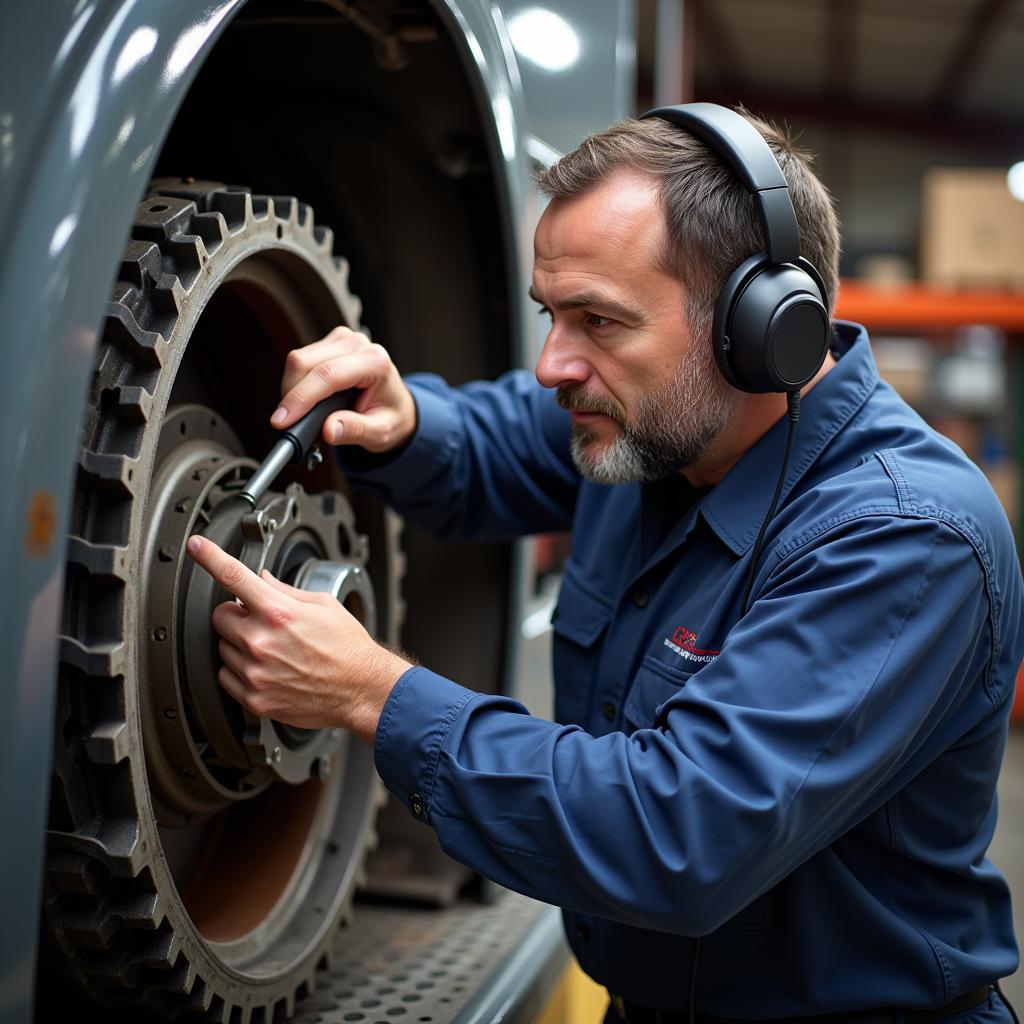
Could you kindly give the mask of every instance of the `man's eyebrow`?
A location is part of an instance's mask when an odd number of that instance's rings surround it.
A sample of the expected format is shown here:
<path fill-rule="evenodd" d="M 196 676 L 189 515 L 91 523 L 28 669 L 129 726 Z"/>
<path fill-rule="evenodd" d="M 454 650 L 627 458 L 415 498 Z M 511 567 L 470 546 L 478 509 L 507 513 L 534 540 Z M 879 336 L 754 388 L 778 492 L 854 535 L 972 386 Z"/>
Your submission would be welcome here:
<path fill-rule="evenodd" d="M 545 307 L 552 305 L 559 310 L 568 310 L 586 307 L 599 309 L 612 318 L 628 323 L 636 323 L 644 320 L 645 316 L 641 312 L 615 300 L 596 292 L 582 292 L 551 304 L 542 302 L 531 285 L 528 290 L 529 297 L 534 301 Z"/>

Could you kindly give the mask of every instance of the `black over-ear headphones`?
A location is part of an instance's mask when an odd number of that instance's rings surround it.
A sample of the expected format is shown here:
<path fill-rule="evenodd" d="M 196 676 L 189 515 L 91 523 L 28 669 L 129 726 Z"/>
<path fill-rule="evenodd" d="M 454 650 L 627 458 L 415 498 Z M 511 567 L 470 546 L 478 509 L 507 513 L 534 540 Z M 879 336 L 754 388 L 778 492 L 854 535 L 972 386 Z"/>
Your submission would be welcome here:
<path fill-rule="evenodd" d="M 757 393 L 798 391 L 816 375 L 827 354 L 830 332 L 823 280 L 814 266 L 800 255 L 799 230 L 786 179 L 770 147 L 749 121 L 729 108 L 708 102 L 655 108 L 641 118 L 660 117 L 693 134 L 712 148 L 734 171 L 754 198 L 766 241 L 766 250 L 747 259 L 731 273 L 718 299 L 713 322 L 713 344 L 717 364 L 729 383 L 740 390 Z"/>

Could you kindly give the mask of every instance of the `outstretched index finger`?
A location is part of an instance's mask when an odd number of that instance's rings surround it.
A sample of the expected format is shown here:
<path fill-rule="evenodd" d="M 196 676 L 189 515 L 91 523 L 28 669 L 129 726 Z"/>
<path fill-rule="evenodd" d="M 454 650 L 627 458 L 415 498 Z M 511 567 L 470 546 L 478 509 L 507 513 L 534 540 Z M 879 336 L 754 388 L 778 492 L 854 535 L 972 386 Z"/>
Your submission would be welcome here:
<path fill-rule="evenodd" d="M 213 541 L 194 534 L 188 541 L 186 546 L 189 554 L 197 564 L 212 576 L 221 587 L 239 599 L 250 609 L 256 610 L 263 604 L 270 589 L 268 585 L 240 561 L 224 551 Z"/>

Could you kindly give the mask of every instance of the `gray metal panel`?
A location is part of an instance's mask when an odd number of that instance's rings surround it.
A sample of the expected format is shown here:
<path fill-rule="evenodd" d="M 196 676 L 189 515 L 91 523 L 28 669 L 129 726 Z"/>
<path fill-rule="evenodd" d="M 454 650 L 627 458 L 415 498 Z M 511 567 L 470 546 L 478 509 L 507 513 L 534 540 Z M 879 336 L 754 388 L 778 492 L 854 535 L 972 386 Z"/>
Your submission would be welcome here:
<path fill-rule="evenodd" d="M 56 641 L 62 594 L 64 544 L 79 426 L 102 309 L 133 212 L 167 128 L 203 55 L 239 1 L 166 3 L 129 1 L 118 3 L 65 2 L 45 17 L 31 4 L 5 6 L 0 61 L 0 122 L 3 126 L 0 160 L 0 235 L 4 240 L 0 270 L 0 316 L 5 374 L 0 379 L 0 473 L 5 495 L 0 507 L 0 662 L 4 667 L 0 695 L 8 729 L 0 754 L 0 832 L 4 837 L 3 903 L 6 923 L 0 933 L 0 1019 L 26 1022 L 30 1016 L 55 689 Z"/>
<path fill-rule="evenodd" d="M 559 153 L 574 149 L 584 136 L 635 112 L 635 0 L 552 0 L 541 5 L 530 0 L 505 0 L 497 6 L 514 51 L 528 114 L 527 130 Z"/>

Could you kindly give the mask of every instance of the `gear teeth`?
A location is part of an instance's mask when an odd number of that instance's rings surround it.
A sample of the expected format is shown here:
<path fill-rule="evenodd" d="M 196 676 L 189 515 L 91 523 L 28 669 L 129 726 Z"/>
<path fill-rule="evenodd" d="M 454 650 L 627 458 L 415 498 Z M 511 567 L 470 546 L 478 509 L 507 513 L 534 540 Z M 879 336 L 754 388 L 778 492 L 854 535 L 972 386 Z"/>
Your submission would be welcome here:
<path fill-rule="evenodd" d="M 128 549 L 112 545 L 94 544 L 76 535 L 69 535 L 67 559 L 70 564 L 87 572 L 92 576 L 110 578 L 126 582 L 129 574 L 128 559 Z"/>
<path fill-rule="evenodd" d="M 149 195 L 138 208 L 131 234 L 132 239 L 157 242 L 168 241 L 186 231 L 190 219 L 197 211 L 194 201 L 190 198 L 165 195 Z"/>
<path fill-rule="evenodd" d="M 136 424 L 143 424 L 149 421 L 154 399 L 152 394 L 147 389 L 137 386 L 123 385 L 115 389 L 116 404 L 115 413 L 123 420 Z"/>
<path fill-rule="evenodd" d="M 98 958 L 82 965 L 88 973 L 103 989 L 112 989 L 118 992 L 127 991 L 138 988 L 141 979 L 142 967 L 129 950 L 123 949 L 112 955 Z"/>
<path fill-rule="evenodd" d="M 88 857 L 104 865 L 111 875 L 124 878 L 135 878 L 143 868 L 143 853 L 139 839 L 139 823 L 137 818 L 118 816 L 102 820 L 95 835 L 49 830 L 48 835 L 51 844 L 59 849 Z"/>
<path fill-rule="evenodd" d="M 211 255 L 217 251 L 223 242 L 228 236 L 228 227 L 223 215 L 217 212 L 198 213 L 193 219 L 192 227 L 203 242 L 207 253 Z"/>
<path fill-rule="evenodd" d="M 167 243 L 166 248 L 172 254 L 177 276 L 185 292 L 190 291 L 204 264 L 208 258 L 208 253 L 202 238 L 197 234 L 184 234 L 176 236 Z"/>
<path fill-rule="evenodd" d="M 162 256 L 159 247 L 152 241 L 132 239 L 127 243 L 120 267 L 119 280 L 128 282 L 141 291 L 145 286 L 148 278 L 158 278 L 163 272 Z"/>
<path fill-rule="evenodd" d="M 181 951 L 180 941 L 170 928 L 158 935 L 156 939 L 145 946 L 142 956 L 145 963 L 155 968 L 168 970 L 173 968 Z"/>
<path fill-rule="evenodd" d="M 92 543 L 76 535 L 69 535 L 67 551 L 67 559 L 69 564 L 94 576 L 114 579 L 126 582 L 128 578 L 128 555 L 127 548 L 110 545 Z"/>
<path fill-rule="evenodd" d="M 107 882 L 101 867 L 94 861 L 68 851 L 54 851 L 48 857 L 47 865 L 49 882 L 56 891 L 98 897 L 107 889 Z"/>
<path fill-rule="evenodd" d="M 116 817 L 104 820 L 98 838 L 106 854 L 112 874 L 124 877 L 136 877 L 143 868 L 143 853 L 139 840 L 140 825 L 137 818 Z"/>
<path fill-rule="evenodd" d="M 272 196 L 271 198 L 273 205 L 275 215 L 281 219 L 293 224 L 296 223 L 296 217 L 298 202 L 295 197 L 287 196 Z"/>
<path fill-rule="evenodd" d="M 107 490 L 116 493 L 125 498 L 132 498 L 135 494 L 134 474 L 139 461 L 120 454 L 98 452 L 82 449 L 79 458 L 79 475 L 85 478 L 85 482 L 97 489 Z"/>
<path fill-rule="evenodd" d="M 166 316 L 170 316 L 172 320 L 176 320 L 180 313 L 187 296 L 187 291 L 182 279 L 174 274 L 164 273 L 159 279 L 152 293 L 152 301 L 155 308 Z M 195 273 L 189 275 L 190 283 L 194 282 Z M 170 322 L 166 333 L 170 335 Z"/>
<path fill-rule="evenodd" d="M 289 993 L 283 1000 L 278 1002 L 277 1006 L 283 1009 L 283 1015 L 286 1020 L 290 1020 L 295 1014 L 296 1002 L 294 994 Z"/>
<path fill-rule="evenodd" d="M 213 993 L 205 981 L 201 978 L 197 978 L 188 999 L 186 1003 L 186 1007 L 193 1012 L 206 1014 L 209 1010 L 213 999 Z"/>
<path fill-rule="evenodd" d="M 321 250 L 326 253 L 331 253 L 333 248 L 333 231 L 328 227 L 321 225 L 314 225 L 313 230 L 314 239 Z"/>
<path fill-rule="evenodd" d="M 234 189 L 227 189 L 220 192 L 214 193 L 211 198 L 211 204 L 212 210 L 223 215 L 230 232 L 233 233 L 254 219 L 254 208 L 252 194 L 246 190 Z M 269 201 L 264 200 L 264 209 L 269 208 Z"/>
<path fill-rule="evenodd" d="M 87 755 L 94 763 L 111 765 L 119 763 L 129 754 L 129 738 L 127 726 L 124 721 L 108 720 L 94 726 L 83 742 Z"/>
<path fill-rule="evenodd" d="M 191 992 L 196 983 L 197 975 L 195 967 L 183 956 L 179 955 L 171 977 L 170 983 L 175 990 L 187 994 Z"/>
<path fill-rule="evenodd" d="M 60 639 L 60 659 L 64 662 L 88 676 L 104 676 L 111 677 L 124 675 L 124 645 L 121 641 L 92 644 L 86 644 L 73 637 L 62 635 Z"/>
<path fill-rule="evenodd" d="M 111 946 L 111 939 L 116 935 L 119 925 L 116 916 L 102 909 L 90 911 L 69 911 L 62 916 L 62 928 L 67 938 L 79 947 L 95 950 L 108 950 Z"/>
<path fill-rule="evenodd" d="M 166 340 L 160 333 L 142 328 L 129 308 L 118 302 L 107 302 L 104 330 L 104 340 L 113 344 L 127 357 L 151 369 L 159 369 L 162 365 L 167 344 Z"/>
<path fill-rule="evenodd" d="M 116 909 L 119 919 L 134 927 L 145 930 L 156 930 L 163 919 L 159 895 L 153 890 L 136 894 L 118 904 Z"/>

